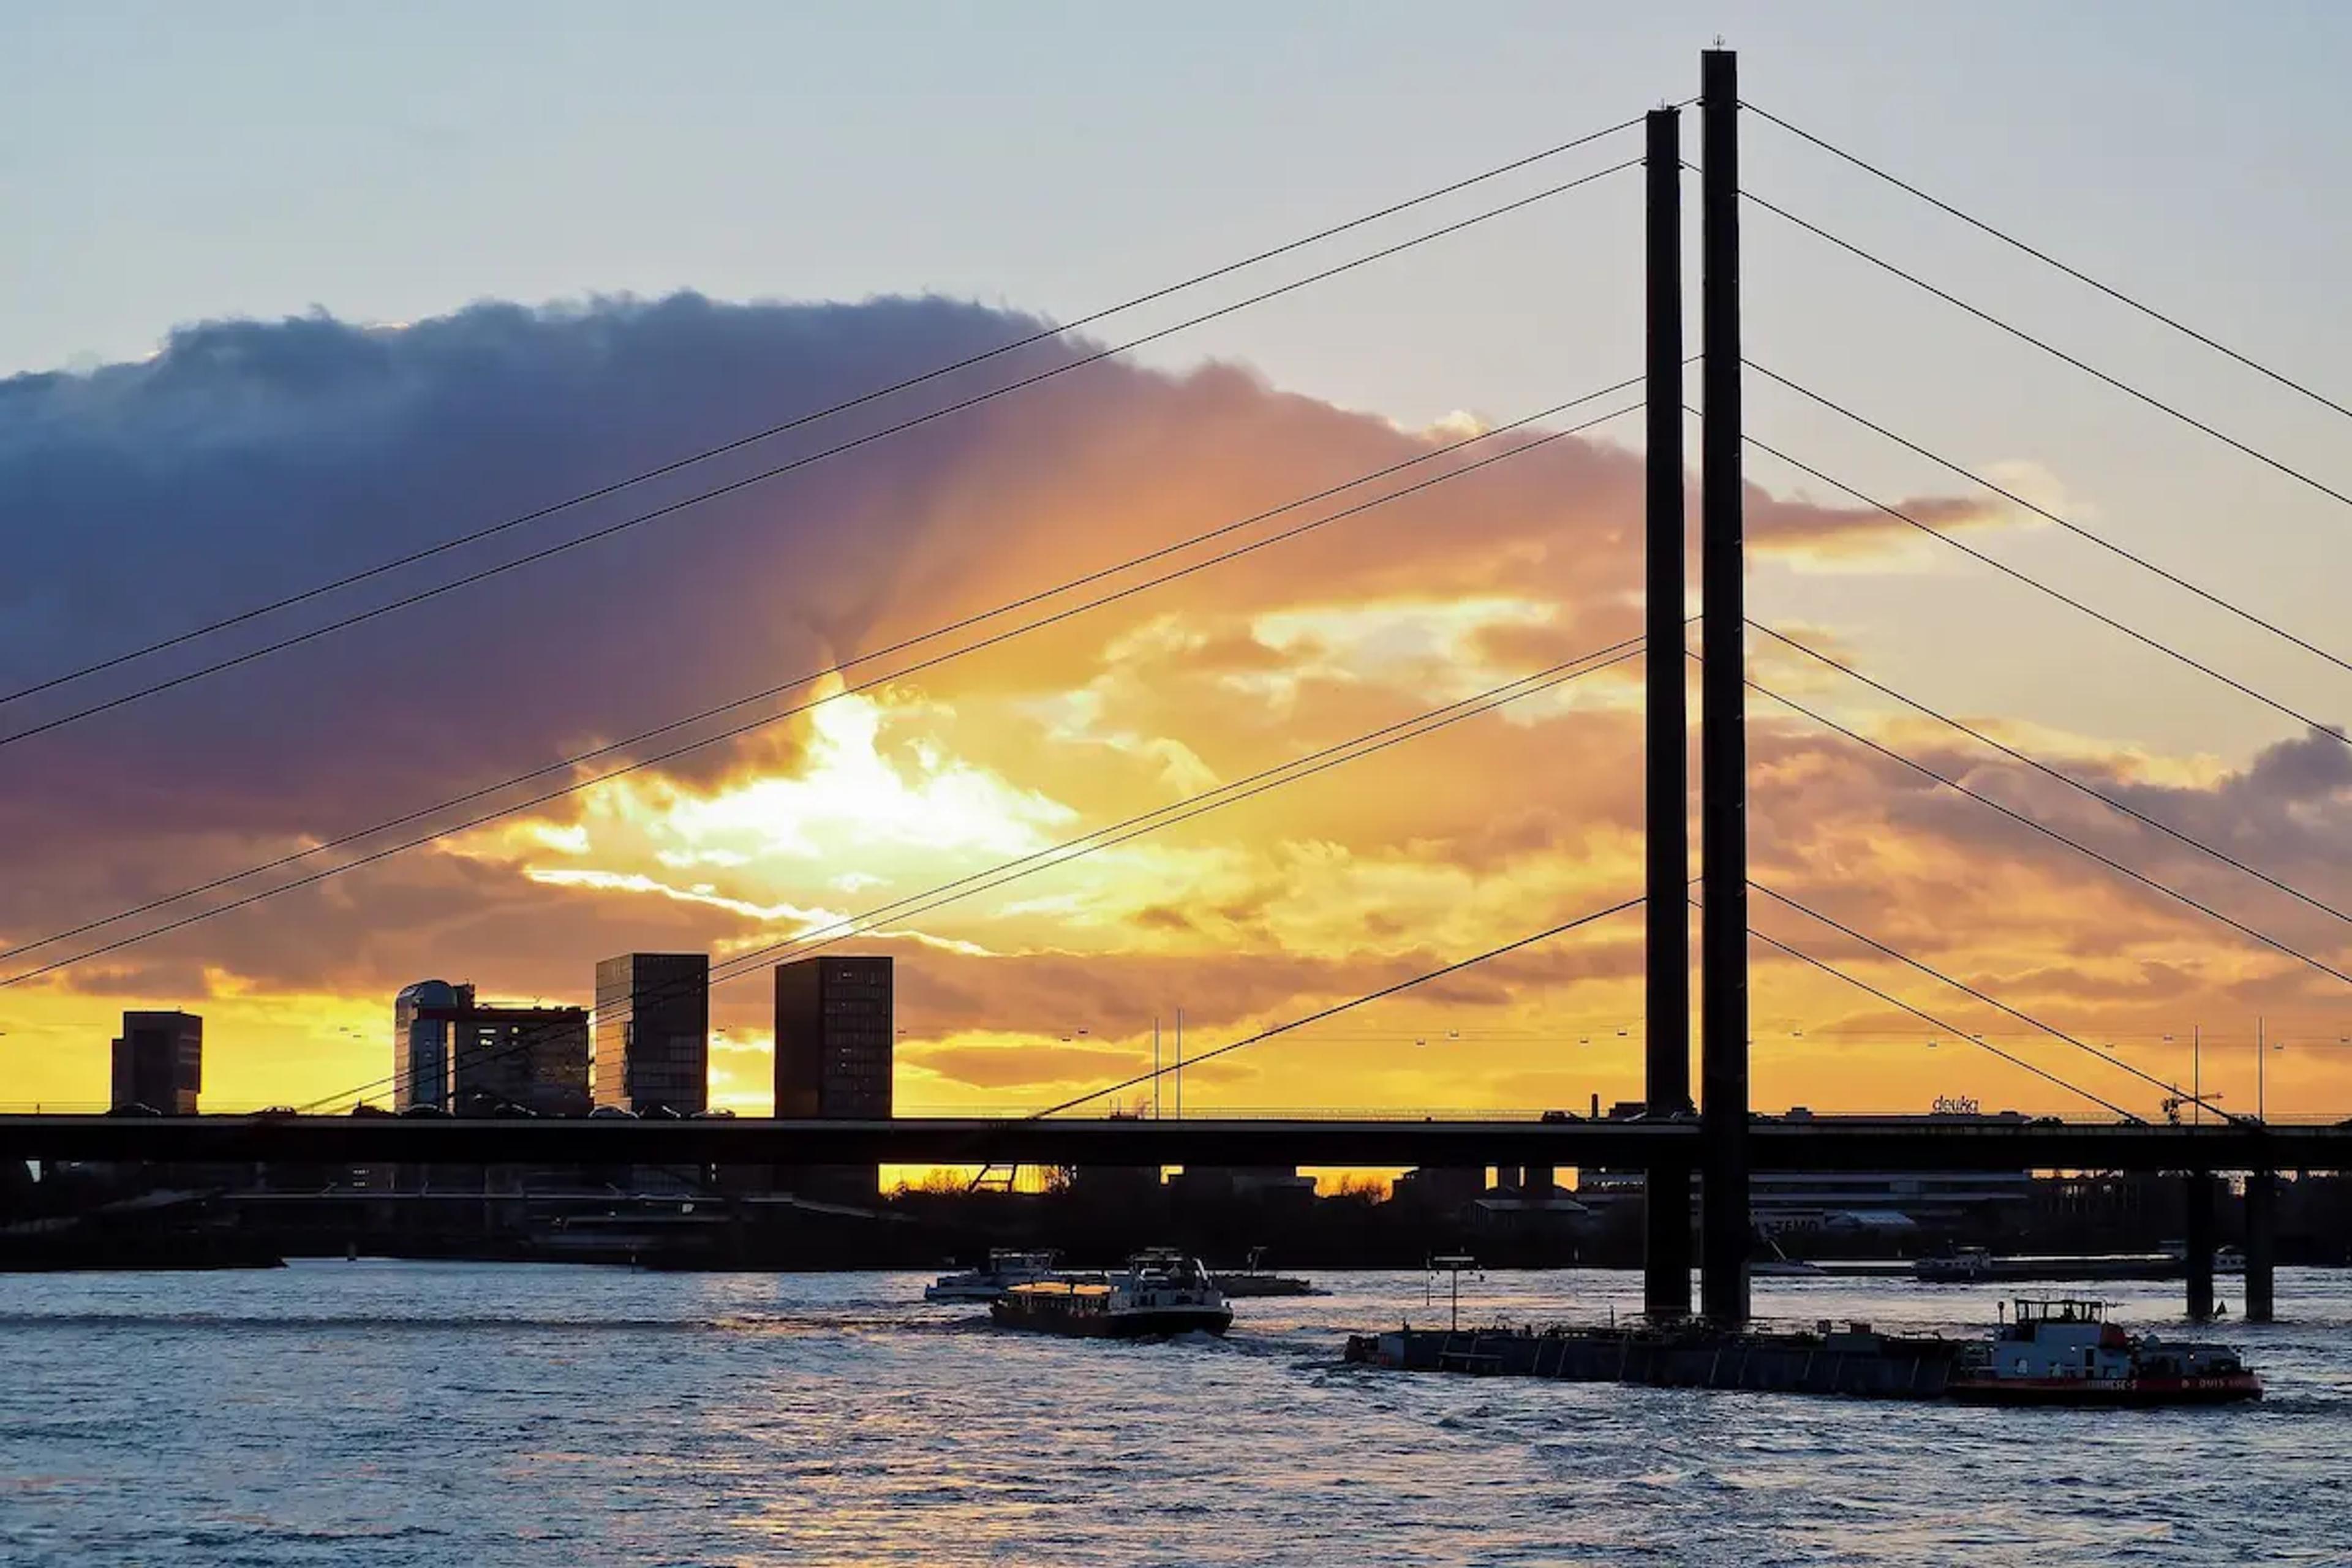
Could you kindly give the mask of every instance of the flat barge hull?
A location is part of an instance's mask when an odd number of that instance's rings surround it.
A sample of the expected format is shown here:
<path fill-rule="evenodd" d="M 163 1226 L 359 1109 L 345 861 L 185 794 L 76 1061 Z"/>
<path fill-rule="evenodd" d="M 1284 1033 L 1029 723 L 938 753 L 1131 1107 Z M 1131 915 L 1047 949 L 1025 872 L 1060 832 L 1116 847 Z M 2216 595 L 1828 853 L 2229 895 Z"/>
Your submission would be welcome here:
<path fill-rule="evenodd" d="M 1682 1388 L 1701 1388 L 1912 1400 L 1943 1399 L 1950 1389 L 1959 1346 L 1955 1342 L 1877 1336 L 1685 1335 L 1571 1331 L 1559 1334 L 1411 1330 L 1350 1338 L 1349 1361 L 1401 1370 Z"/>
<path fill-rule="evenodd" d="M 2237 1377 L 2114 1380 L 2108 1379 L 1957 1379 L 1949 1389 L 1949 1397 L 1958 1403 L 2019 1407 L 2111 1408 L 2133 1409 L 2229 1405 L 2259 1401 L 2263 1395 L 2263 1384 L 2250 1374 Z"/>

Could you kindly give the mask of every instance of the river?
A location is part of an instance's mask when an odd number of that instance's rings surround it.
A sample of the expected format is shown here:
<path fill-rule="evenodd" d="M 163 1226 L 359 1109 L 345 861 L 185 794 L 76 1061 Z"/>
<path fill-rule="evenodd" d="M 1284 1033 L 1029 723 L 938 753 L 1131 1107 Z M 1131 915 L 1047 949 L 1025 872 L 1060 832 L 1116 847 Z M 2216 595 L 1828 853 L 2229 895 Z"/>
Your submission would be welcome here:
<path fill-rule="evenodd" d="M 1124 1345 L 999 1333 L 974 1309 L 922 1306 L 915 1275 L 667 1275 L 585 1268 L 359 1261 L 251 1273 L 0 1276 L 0 1563 L 269 1568 L 284 1565 L 926 1564 L 1583 1563 L 1814 1564 L 2352 1563 L 2352 1276 L 2283 1271 L 2279 1326 L 2219 1328 L 2265 1375 L 2271 1396 L 2257 1407 L 2096 1415 L 1397 1374 L 1340 1364 L 1347 1331 L 1444 1316 L 1418 1274 L 1335 1273 L 1323 1298 L 1242 1301 L 1231 1337 Z M 1759 1280 L 1759 1316 L 1972 1333 L 1993 1317 L 1996 1289 L 1869 1281 Z M 1464 1320 L 1594 1318 L 1636 1307 L 1635 1276 L 1580 1271 L 1465 1277 Z M 2105 1286 L 2127 1324 L 2168 1331 L 2179 1321 L 2179 1286 Z"/>

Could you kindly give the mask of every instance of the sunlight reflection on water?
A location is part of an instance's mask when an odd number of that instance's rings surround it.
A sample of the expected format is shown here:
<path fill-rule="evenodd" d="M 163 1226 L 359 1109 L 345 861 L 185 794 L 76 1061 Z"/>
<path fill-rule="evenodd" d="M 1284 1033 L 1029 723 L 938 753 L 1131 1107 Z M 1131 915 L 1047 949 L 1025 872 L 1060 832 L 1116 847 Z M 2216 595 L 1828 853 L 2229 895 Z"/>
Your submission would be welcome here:
<path fill-rule="evenodd" d="M 973 1309 L 921 1306 L 918 1276 L 650 1275 L 581 1268 L 331 1262 L 267 1273 L 0 1278 L 0 1560 L 8 1563 L 351 1564 L 1576 1563 L 1813 1563 L 2349 1562 L 2352 1522 L 2339 1458 L 2352 1446 L 2352 1279 L 2290 1271 L 2280 1282 L 2284 1325 L 2222 1329 L 2266 1373 L 2273 1397 L 2252 1409 L 2108 1417 L 1387 1374 L 1339 1363 L 1346 1331 L 1444 1316 L 1415 1274 L 1330 1275 L 1331 1297 L 1244 1301 L 1233 1337 L 1125 1345 L 997 1334 Z M 1971 1333 L 1992 1315 L 1994 1291 L 1853 1281 L 1759 1281 L 1759 1313 Z M 1601 1317 L 1636 1306 L 1635 1277 L 1573 1272 L 1465 1280 L 1465 1318 Z M 2108 1287 L 2136 1326 L 2178 1321 L 2177 1286 Z"/>

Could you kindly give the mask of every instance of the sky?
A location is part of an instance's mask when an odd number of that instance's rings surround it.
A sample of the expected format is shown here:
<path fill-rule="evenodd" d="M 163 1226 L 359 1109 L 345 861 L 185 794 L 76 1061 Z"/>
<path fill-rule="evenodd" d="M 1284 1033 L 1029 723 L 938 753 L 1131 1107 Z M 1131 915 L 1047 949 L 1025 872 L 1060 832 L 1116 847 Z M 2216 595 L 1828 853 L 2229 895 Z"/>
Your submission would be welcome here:
<path fill-rule="evenodd" d="M 0 13 L 0 690 L 28 684 L 978 352 L 1640 113 L 1696 91 L 1696 51 L 1720 34 L 1750 100 L 2344 401 L 2350 107 L 2334 89 L 2351 26 L 2335 8 L 1492 5 L 1464 20 L 1395 6 L 16 5 Z M 1622 417 L 1045 629 L 857 692 L 904 659 L 824 671 L 902 638 L 1339 484 L 1421 458 L 1417 475 L 1610 413 L 1624 399 L 1440 449 L 1635 374 L 1641 366 L 1639 173 L 1626 171 L 1045 384 L 268 658 L 0 749 L 0 945 L 11 949 L 809 674 L 737 716 L 825 700 L 689 755 L 0 991 L 0 1103 L 101 1100 L 121 1009 L 184 1005 L 208 1018 L 207 1105 L 302 1102 L 381 1079 L 389 1069 L 390 996 L 426 975 L 474 980 L 486 996 L 583 1001 L 595 958 L 630 949 L 706 949 L 724 959 L 1011 860 L 1504 683 L 1640 626 L 1640 418 Z M 1154 1017 L 1209 1048 L 1640 891 L 1639 661 L 869 934 L 900 963 L 898 1100 L 909 1110 L 1027 1108 L 1148 1066 Z M 2218 1082 L 2237 1108 L 2352 1110 L 2347 984 L 1758 698 L 1750 726 L 1759 879 L 2163 1079 Z M 2352 900 L 2352 749 L 1761 454 L 1750 455 L 1749 613 L 2337 909 Z M 1749 357 L 2333 651 L 2347 506 L 1750 207 L 1743 258 Z M 1187 1107 L 1534 1108 L 1637 1093 L 1642 1043 L 1638 913 L 1188 1074 Z M 1749 115 L 1742 184 L 2314 478 L 2352 492 L 2341 417 L 2112 303 Z M 2146 1081 L 1759 899 L 1756 923 L 1934 1015 L 1935 1025 L 1759 948 L 1753 1008 L 1759 1106 L 1921 1110 L 1936 1095 L 2074 1112 L 2091 1103 L 1965 1038 L 1977 1035 L 2103 1099 L 2147 1113 Z M 739 478 L 1609 166 L 1640 151 L 1622 134 L 1222 280 L 362 588 L 0 709 L 0 734 Z M 1749 432 L 2315 720 L 2352 719 L 2352 678 L 1752 374 Z M 1759 638 L 1764 682 L 2296 950 L 2352 972 L 2342 921 Z M 769 1021 L 757 979 L 720 988 L 714 1091 L 766 1109 Z M 165 919 L 163 913 L 11 957 L 6 975 Z M 1228 537 L 1244 542 L 1409 480 L 1295 511 Z"/>

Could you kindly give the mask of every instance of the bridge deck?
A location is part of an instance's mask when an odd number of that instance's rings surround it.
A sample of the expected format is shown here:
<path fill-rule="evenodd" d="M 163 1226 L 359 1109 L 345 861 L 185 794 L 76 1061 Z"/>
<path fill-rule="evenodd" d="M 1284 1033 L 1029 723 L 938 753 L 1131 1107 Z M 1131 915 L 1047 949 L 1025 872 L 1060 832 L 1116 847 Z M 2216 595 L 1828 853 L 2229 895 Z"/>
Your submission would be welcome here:
<path fill-rule="evenodd" d="M 1181 1121 L 901 1119 L 891 1121 L 693 1120 L 473 1120 L 280 1116 L 116 1117 L 87 1115 L 0 1115 L 0 1154 L 33 1160 L 582 1164 L 676 1162 L 720 1164 L 1021 1163 L 1104 1166 L 1242 1164 L 1391 1166 L 1521 1164 L 1626 1168 L 1695 1163 L 1701 1142 L 1698 1122 L 1184 1120 Z M 2352 1170 L 2352 1126 L 2233 1124 L 2200 1127 L 2043 1121 L 2001 1123 L 1818 1117 L 1801 1121 L 1757 1121 L 1750 1131 L 1751 1164 L 1764 1170 Z"/>

